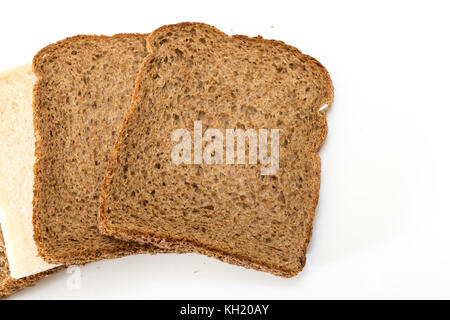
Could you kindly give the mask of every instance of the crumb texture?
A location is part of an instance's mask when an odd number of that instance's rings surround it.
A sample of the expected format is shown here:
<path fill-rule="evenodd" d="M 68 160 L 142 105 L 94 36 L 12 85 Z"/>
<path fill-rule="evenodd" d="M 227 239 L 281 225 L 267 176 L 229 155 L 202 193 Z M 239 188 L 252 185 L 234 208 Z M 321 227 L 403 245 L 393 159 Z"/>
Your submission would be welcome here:
<path fill-rule="evenodd" d="M 100 213 L 100 225 L 103 232 L 124 239 L 153 243 L 193 246 L 195 251 L 213 256 L 225 261 L 288 277 L 296 274 L 304 267 L 307 246 L 311 236 L 313 218 L 318 200 L 320 181 L 320 159 L 317 154 L 327 134 L 326 114 L 318 110 L 324 105 L 332 103 L 333 87 L 327 71 L 318 61 L 281 42 L 242 36 L 229 37 L 215 28 L 202 24 L 184 23 L 158 28 L 147 40 L 147 46 L 151 54 L 144 61 L 137 82 L 132 105 L 125 118 L 114 149 L 104 183 Z M 276 175 L 260 175 L 261 165 L 248 165 L 238 165 L 174 164 L 171 158 L 172 147 L 178 142 L 171 142 L 171 134 L 176 129 L 182 128 L 192 132 L 196 120 L 202 120 L 203 129 L 280 129 L 280 168 Z"/>
<path fill-rule="evenodd" d="M 145 39 L 143 35 L 124 34 L 111 37 L 101 36 L 78 36 L 66 39 L 43 49 L 35 57 L 33 63 L 34 71 L 38 78 L 34 93 L 34 118 L 36 141 L 36 153 L 34 199 L 34 223 L 35 239 L 41 256 L 49 262 L 60 263 L 83 263 L 104 258 L 113 258 L 133 253 L 161 251 L 150 245 L 142 246 L 117 240 L 110 237 L 101 235 L 98 229 L 97 216 L 102 180 L 107 166 L 108 160 L 124 114 L 130 103 L 138 70 L 146 54 Z"/>

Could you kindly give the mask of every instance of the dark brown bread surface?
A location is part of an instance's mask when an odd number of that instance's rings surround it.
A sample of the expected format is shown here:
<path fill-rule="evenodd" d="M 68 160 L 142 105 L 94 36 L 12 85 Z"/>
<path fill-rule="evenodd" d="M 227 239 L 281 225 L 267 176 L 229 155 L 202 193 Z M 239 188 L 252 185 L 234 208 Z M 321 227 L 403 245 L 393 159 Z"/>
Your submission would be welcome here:
<path fill-rule="evenodd" d="M 102 182 L 112 148 L 124 114 L 130 104 L 135 81 L 140 65 L 147 53 L 145 46 L 145 35 L 121 34 L 112 37 L 100 36 L 75 36 L 48 46 L 35 55 L 33 63 L 33 69 L 38 78 L 34 91 L 34 121 L 36 140 L 36 153 L 33 213 L 34 235 L 39 253 L 46 261 L 53 263 L 78 264 L 105 258 L 113 258 L 135 253 L 152 253 L 165 251 L 150 245 L 141 245 L 120 241 L 110 237 L 101 235 L 98 229 L 97 216 Z"/>
<path fill-rule="evenodd" d="M 164 247 L 176 244 L 193 248 L 196 252 L 213 256 L 221 260 L 287 277 L 296 275 L 304 267 L 320 185 L 320 159 L 317 153 L 327 134 L 326 113 L 321 108 L 333 100 L 333 86 L 327 71 L 318 61 L 281 42 L 237 35 L 230 37 L 211 26 L 195 23 L 183 23 L 163 27 L 154 31 L 147 40 L 147 47 L 150 53 L 144 61 L 137 80 L 131 108 L 127 112 L 112 154 L 103 185 L 99 219 L 101 232 L 123 239 L 155 244 Z M 173 164 L 171 157 L 172 148 L 177 142 L 171 142 L 171 134 L 175 129 L 184 128 L 192 133 L 195 120 L 202 120 L 203 128 L 230 129 L 280 129 L 280 169 L 276 175 L 260 175 L 261 165 L 239 165 Z"/>
<path fill-rule="evenodd" d="M 0 227 L 0 299 L 7 297 L 24 288 L 32 286 L 36 284 L 40 280 L 45 277 L 62 269 L 63 267 L 52 269 L 38 274 L 23 278 L 19 279 L 15 279 L 10 277 L 9 267 L 4 244 L 3 235 Z"/>

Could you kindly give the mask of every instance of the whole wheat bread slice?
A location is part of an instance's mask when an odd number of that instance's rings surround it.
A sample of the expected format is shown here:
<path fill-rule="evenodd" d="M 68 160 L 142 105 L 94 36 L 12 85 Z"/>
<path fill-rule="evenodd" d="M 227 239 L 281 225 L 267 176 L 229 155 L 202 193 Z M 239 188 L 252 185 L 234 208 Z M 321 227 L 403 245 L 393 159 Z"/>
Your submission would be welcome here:
<path fill-rule="evenodd" d="M 47 261 L 53 263 L 78 264 L 105 258 L 113 258 L 136 253 L 154 253 L 167 251 L 150 245 L 140 245 L 136 243 L 119 241 L 111 237 L 101 235 L 98 229 L 97 217 L 102 180 L 106 169 L 110 153 L 124 114 L 130 104 L 136 76 L 142 61 L 147 54 L 144 35 L 132 34 L 120 34 L 111 37 L 103 36 L 75 36 L 48 46 L 35 55 L 33 62 L 33 69 L 38 79 L 34 92 L 34 121 L 36 140 L 36 156 L 33 213 L 34 236 L 40 255 Z"/>
<path fill-rule="evenodd" d="M 122 239 L 156 244 L 162 247 L 177 244 L 224 261 L 287 277 L 293 276 L 303 269 L 319 193 L 320 179 L 320 159 L 317 153 L 327 135 L 326 108 L 333 100 L 333 86 L 327 71 L 317 60 L 282 42 L 236 35 L 231 37 L 208 25 L 196 23 L 183 23 L 163 27 L 154 31 L 146 41 L 150 53 L 142 64 L 132 102 L 120 130 L 110 161 L 103 185 L 99 218 L 100 227 L 103 233 Z M 204 129 L 279 129 L 279 171 L 273 175 L 261 175 L 262 164 L 241 164 L 175 164 L 171 155 L 175 142 L 170 139 L 175 129 L 187 129 L 192 135 L 194 122 L 201 120 Z"/>

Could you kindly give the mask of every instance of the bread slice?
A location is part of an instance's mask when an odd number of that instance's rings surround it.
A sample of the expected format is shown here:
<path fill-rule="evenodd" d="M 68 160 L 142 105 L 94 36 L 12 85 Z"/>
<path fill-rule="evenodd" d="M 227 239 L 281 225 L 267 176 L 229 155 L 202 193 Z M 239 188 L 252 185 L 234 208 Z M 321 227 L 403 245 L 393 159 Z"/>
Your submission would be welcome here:
<path fill-rule="evenodd" d="M 21 278 L 45 271 L 57 266 L 48 264 L 41 258 L 37 256 L 37 249 L 33 238 L 32 209 L 33 189 L 34 137 L 32 100 L 35 78 L 30 63 L 24 66 L 0 73 L 0 205 L 0 221 L 3 232 L 10 271 L 10 277 L 15 278 Z"/>
<path fill-rule="evenodd" d="M 34 120 L 36 139 L 36 154 L 34 196 L 34 236 L 40 255 L 49 263 L 79 264 L 106 258 L 114 258 L 130 254 L 166 252 L 151 245 L 140 245 L 136 243 L 119 241 L 110 237 L 101 235 L 98 229 L 97 217 L 101 185 L 112 148 L 124 114 L 130 104 L 136 76 L 141 63 L 146 55 L 145 36 L 136 34 L 121 34 L 110 37 L 104 36 L 75 36 L 50 45 L 43 49 L 34 57 L 33 68 L 38 80 L 34 92 Z"/>
<path fill-rule="evenodd" d="M 156 244 L 162 247 L 175 244 L 192 248 L 197 252 L 231 263 L 287 277 L 296 275 L 305 264 L 307 246 L 311 237 L 313 217 L 318 200 L 320 181 L 320 159 L 317 153 L 327 133 L 326 108 L 333 100 L 333 87 L 328 72 L 317 60 L 282 42 L 238 35 L 230 37 L 211 26 L 197 23 L 184 23 L 162 27 L 154 31 L 147 40 L 147 47 L 151 54 L 144 60 L 137 80 L 131 108 L 127 112 L 112 154 L 103 185 L 99 218 L 100 227 L 103 233 L 122 239 Z M 225 164 L 225 153 L 219 158 L 224 164 L 206 164 L 187 152 L 186 161 L 194 164 L 176 164 L 171 156 L 178 141 L 172 141 L 175 130 L 186 129 L 192 135 L 195 121 L 201 121 L 204 130 L 208 128 L 218 129 L 225 138 L 225 129 L 279 129 L 279 170 L 274 174 L 261 174 L 264 167 L 260 162 L 251 165 L 247 154 L 245 164 Z M 271 136 L 269 149 L 277 145 L 276 135 Z M 203 140 L 203 157 L 207 147 Z"/>
<path fill-rule="evenodd" d="M 45 263 L 41 258 L 37 257 L 37 250 L 33 238 L 32 213 L 32 193 L 34 154 L 34 144 L 32 110 L 32 96 L 35 79 L 31 69 L 31 63 L 27 65 L 0 73 L 0 210 L 0 298 L 7 296 L 25 287 L 33 285 L 40 279 L 57 270 L 46 271 L 56 266 Z M 2 229 L 6 235 L 7 241 L 4 240 Z"/>

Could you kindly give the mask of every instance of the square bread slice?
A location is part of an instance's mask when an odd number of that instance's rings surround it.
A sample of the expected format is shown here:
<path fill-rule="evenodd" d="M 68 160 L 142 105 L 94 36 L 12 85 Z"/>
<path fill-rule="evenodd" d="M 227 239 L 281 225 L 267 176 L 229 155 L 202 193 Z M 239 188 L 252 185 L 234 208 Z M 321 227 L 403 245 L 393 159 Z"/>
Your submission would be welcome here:
<path fill-rule="evenodd" d="M 0 298 L 7 296 L 25 287 L 32 286 L 40 279 L 57 270 L 54 265 L 47 264 L 43 259 L 37 256 L 37 251 L 33 237 L 32 214 L 34 145 L 32 97 L 35 78 L 30 64 L 25 65 L 0 73 L 0 211 Z"/>
<path fill-rule="evenodd" d="M 130 104 L 136 77 L 140 66 L 147 53 L 145 43 L 145 36 L 137 34 L 121 34 L 110 37 L 86 35 L 71 37 L 46 47 L 36 54 L 33 61 L 33 69 L 38 79 L 34 91 L 34 121 L 36 140 L 36 154 L 33 215 L 34 237 L 40 254 L 48 263 L 79 264 L 106 258 L 115 258 L 130 254 L 166 252 L 153 246 L 121 241 L 103 235 L 99 232 L 97 218 L 102 181 L 105 173 L 109 157 L 124 114 Z"/>
<path fill-rule="evenodd" d="M 311 236 L 313 219 L 318 201 L 320 182 L 320 159 L 317 153 L 327 135 L 326 108 L 333 100 L 333 87 L 328 72 L 317 60 L 282 42 L 236 35 L 231 37 L 208 25 L 197 23 L 183 23 L 161 27 L 153 32 L 147 40 L 148 55 L 141 66 L 131 106 L 126 115 L 113 150 L 103 185 L 99 218 L 100 227 L 103 233 L 122 239 L 156 244 L 162 247 L 177 245 L 235 264 L 287 277 L 295 276 L 305 265 L 307 247 Z M 230 150 L 237 151 L 225 160 L 224 139 L 228 131 L 236 133 L 238 128 L 250 136 L 241 140 L 241 147 L 235 149 L 234 138 L 231 134 Z M 259 132 L 260 160 L 249 156 L 250 138 Z M 279 169 L 270 171 L 267 164 L 268 152 L 264 153 L 264 144 L 267 150 L 272 150 L 274 168 L 276 169 L 276 155 L 279 150 Z M 248 147 L 243 161 L 234 157 L 244 147 Z M 190 144 L 185 148 L 179 148 L 181 138 Z"/>
<path fill-rule="evenodd" d="M 32 71 L 31 64 L 15 68 L 0 74 L 0 205 L 0 219 L 10 271 L 11 278 L 21 278 L 45 271 L 57 266 L 46 263 L 39 255 L 33 237 L 32 210 L 33 192 L 33 167 L 35 160 L 35 144 L 33 124 L 33 111 L 32 104 L 33 88 L 36 78 Z"/>

